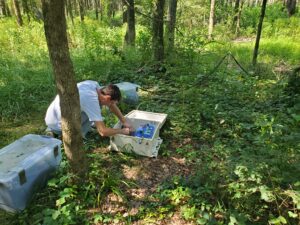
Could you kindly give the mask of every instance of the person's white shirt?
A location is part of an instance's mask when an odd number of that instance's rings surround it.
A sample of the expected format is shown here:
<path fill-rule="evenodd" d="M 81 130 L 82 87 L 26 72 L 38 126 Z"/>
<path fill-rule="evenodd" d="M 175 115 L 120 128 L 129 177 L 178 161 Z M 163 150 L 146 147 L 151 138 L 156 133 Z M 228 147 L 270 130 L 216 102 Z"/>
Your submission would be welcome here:
<path fill-rule="evenodd" d="M 77 84 L 80 100 L 80 104 L 81 112 L 83 113 L 84 112 L 88 118 L 90 122 L 101 121 L 104 119 L 101 114 L 101 108 L 98 97 L 97 89 L 101 88 L 97 81 L 86 80 Z M 48 108 L 45 118 L 46 125 L 52 130 L 61 131 L 61 113 L 59 96 L 57 95 Z"/>

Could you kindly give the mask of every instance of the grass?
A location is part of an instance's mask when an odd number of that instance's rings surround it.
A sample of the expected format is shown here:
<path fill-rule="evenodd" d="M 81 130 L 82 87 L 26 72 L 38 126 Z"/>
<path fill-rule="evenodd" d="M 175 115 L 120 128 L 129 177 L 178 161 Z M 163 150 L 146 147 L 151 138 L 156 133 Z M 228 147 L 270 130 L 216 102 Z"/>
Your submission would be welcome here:
<path fill-rule="evenodd" d="M 63 160 L 60 170 L 42 191 L 36 195 L 27 209 L 15 216 L 2 212 L 0 221 L 5 224 L 40 224 L 128 223 L 154 221 L 163 223 L 177 214 L 183 223 L 210 224 L 279 224 L 285 221 L 289 224 L 296 224 L 299 217 L 300 197 L 299 172 L 299 114 L 300 106 L 284 91 L 287 81 L 287 71 L 273 69 L 284 64 L 288 69 L 297 65 L 299 58 L 299 37 L 293 36 L 294 42 L 286 41 L 290 38 L 274 37 L 264 38 L 261 43 L 258 68 L 252 68 L 251 63 L 253 42 L 235 43 L 222 40 L 207 45 L 199 38 L 181 40 L 178 36 L 178 54 L 174 54 L 165 64 L 166 73 L 154 72 L 147 50 L 143 51 L 149 44 L 147 29 L 140 26 L 141 33 L 137 36 L 137 49 L 122 50 L 122 42 L 123 28 L 112 28 L 100 26 L 88 18 L 84 26 L 75 20 L 75 26 L 70 28 L 71 52 L 77 80 L 93 79 L 103 83 L 125 81 L 130 81 L 140 84 L 148 94 L 141 97 L 140 110 L 163 112 L 168 113 L 168 120 L 161 133 L 164 142 L 160 150 L 159 159 L 170 160 L 175 157 L 185 160 L 191 169 L 189 174 L 170 175 L 154 192 L 141 200 L 142 205 L 134 216 L 126 216 L 116 213 L 104 213 L 99 209 L 110 192 L 125 200 L 121 203 L 129 212 L 133 189 L 138 187 L 125 177 L 121 169 L 124 165 L 130 168 L 134 163 L 138 163 L 142 160 L 136 156 L 121 154 L 105 154 L 97 152 L 108 146 L 108 139 L 101 139 L 97 136 L 92 136 L 85 143 L 86 153 L 90 161 L 90 173 L 86 183 L 79 186 L 70 184 L 67 160 Z M 43 118 L 47 107 L 56 93 L 44 40 L 42 35 L 42 25 L 34 22 L 30 27 L 18 28 L 11 19 L 0 21 L 0 30 L 7 30 L 0 38 L 0 68 L 0 148 L 28 133 L 43 133 L 44 127 Z M 213 74 L 208 75 L 215 67 L 221 58 L 230 51 L 250 74 L 245 74 L 236 64 L 232 58 L 228 57 Z M 127 112 L 133 108 L 123 104 L 122 111 Z M 93 208 L 97 208 L 101 212 L 90 215 Z"/>

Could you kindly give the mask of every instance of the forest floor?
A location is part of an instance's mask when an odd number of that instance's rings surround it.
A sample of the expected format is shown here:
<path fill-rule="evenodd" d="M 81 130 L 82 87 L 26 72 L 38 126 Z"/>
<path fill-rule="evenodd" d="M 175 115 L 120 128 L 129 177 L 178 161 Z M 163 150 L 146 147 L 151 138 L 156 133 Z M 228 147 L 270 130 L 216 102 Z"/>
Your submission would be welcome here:
<path fill-rule="evenodd" d="M 91 216 L 98 213 L 105 214 L 112 216 L 119 214 L 125 217 L 135 217 L 139 213 L 139 209 L 143 206 L 145 202 L 156 201 L 152 196 L 158 189 L 161 184 L 170 180 L 175 176 L 187 177 L 193 172 L 191 163 L 181 156 L 172 154 L 172 156 L 162 156 L 160 155 L 156 158 L 142 157 L 138 156 L 122 162 L 118 165 L 119 171 L 122 175 L 122 180 L 129 181 L 132 185 L 129 186 L 123 185 L 122 190 L 126 197 L 126 199 L 123 198 L 114 193 L 110 193 L 103 198 L 100 208 L 90 208 L 87 213 Z M 137 225 L 142 224 L 159 224 L 178 225 L 185 224 L 183 225 L 195 224 L 191 222 L 184 220 L 180 214 L 179 210 L 160 220 L 155 219 L 155 221 L 151 219 L 149 220 L 141 220 L 133 221 L 129 224 Z M 96 154 L 102 154 L 103 156 L 102 160 L 107 162 L 106 168 L 111 169 L 115 166 L 111 163 L 111 157 L 114 155 L 120 156 L 124 153 L 111 151 L 107 148 L 95 148 L 92 152 Z M 125 224 L 124 221 L 117 222 L 115 221 L 110 224 Z M 190 138 L 185 140 L 186 143 L 191 142 Z M 175 148 L 179 146 L 171 146 Z M 95 223 L 99 225 L 103 223 Z"/>

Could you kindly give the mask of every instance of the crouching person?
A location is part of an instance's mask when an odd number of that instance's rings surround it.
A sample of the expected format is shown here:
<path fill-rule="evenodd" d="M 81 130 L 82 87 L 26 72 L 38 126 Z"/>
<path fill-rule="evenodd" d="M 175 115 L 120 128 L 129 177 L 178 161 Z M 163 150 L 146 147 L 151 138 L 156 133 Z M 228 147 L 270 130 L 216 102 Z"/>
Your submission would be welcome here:
<path fill-rule="evenodd" d="M 96 126 L 98 133 L 102 136 L 112 136 L 116 134 L 122 134 L 129 135 L 131 129 L 131 125 L 126 120 L 117 105 L 121 98 L 121 93 L 119 89 L 116 85 L 111 84 L 107 86 L 103 87 L 99 86 L 98 82 L 89 80 L 78 83 L 77 85 L 79 93 L 81 113 L 81 130 L 83 138 L 91 129 L 92 123 Z M 45 122 L 47 126 L 46 134 L 53 136 L 61 136 L 62 132 L 61 125 L 61 113 L 59 96 L 57 95 L 48 108 L 45 118 Z M 123 129 L 117 129 L 106 127 L 101 112 L 102 106 L 107 106 L 118 118 L 123 125 Z"/>

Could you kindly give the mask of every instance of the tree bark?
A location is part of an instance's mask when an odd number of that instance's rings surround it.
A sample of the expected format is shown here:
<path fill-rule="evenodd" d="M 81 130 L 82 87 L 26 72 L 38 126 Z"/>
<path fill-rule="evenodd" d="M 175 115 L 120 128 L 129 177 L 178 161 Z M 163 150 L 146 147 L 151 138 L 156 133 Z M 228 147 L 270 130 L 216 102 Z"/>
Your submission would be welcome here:
<path fill-rule="evenodd" d="M 73 25 L 74 25 L 74 19 L 72 5 L 72 0 L 66 0 L 67 13 L 69 16 Z"/>
<path fill-rule="evenodd" d="M 208 30 L 208 39 L 211 40 L 212 38 L 213 29 L 214 25 L 214 18 L 215 4 L 215 0 L 211 0 L 210 11 L 209 23 Z"/>
<path fill-rule="evenodd" d="M 128 4 L 127 0 L 122 0 L 123 7 L 122 8 L 122 20 L 123 24 L 127 23 L 127 19 L 128 9 Z"/>
<path fill-rule="evenodd" d="M 244 2 L 242 1 L 240 5 L 237 17 L 236 26 L 235 35 L 238 36 L 239 36 L 240 30 L 240 23 L 242 11 Z"/>
<path fill-rule="evenodd" d="M 27 0 L 22 0 L 23 11 L 24 12 L 22 13 L 27 15 L 28 22 L 30 22 L 30 11 Z"/>
<path fill-rule="evenodd" d="M 266 7 L 267 1 L 268 0 L 263 0 L 261 10 L 260 20 L 259 21 L 257 33 L 255 45 L 253 56 L 252 64 L 255 66 L 257 62 L 257 58 L 258 54 L 259 45 L 261 34 L 263 22 L 265 14 Z"/>
<path fill-rule="evenodd" d="M 84 20 L 84 5 L 83 0 L 78 0 L 79 9 L 80 19 L 82 23 Z"/>
<path fill-rule="evenodd" d="M 0 14 L 4 16 L 7 16 L 6 7 L 5 0 L 0 0 Z"/>
<path fill-rule="evenodd" d="M 103 13 L 104 9 L 103 8 L 103 4 L 102 0 L 99 0 L 100 16 L 100 19 L 102 22 L 103 18 Z"/>
<path fill-rule="evenodd" d="M 287 0 L 286 2 L 286 6 L 288 14 L 289 18 L 290 17 L 296 13 L 296 5 L 297 1 L 295 0 Z"/>
<path fill-rule="evenodd" d="M 94 0 L 95 12 L 95 16 L 97 21 L 99 18 L 99 14 L 98 16 L 99 12 L 99 0 Z"/>
<path fill-rule="evenodd" d="M 237 21 L 239 8 L 240 2 L 240 0 L 235 0 L 234 10 L 233 25 L 232 23 L 233 28 L 236 27 L 236 23 Z"/>
<path fill-rule="evenodd" d="M 164 50 L 163 31 L 164 31 L 163 24 L 164 26 L 163 22 L 164 10 L 165 0 L 156 0 L 154 7 L 153 16 L 153 36 L 152 40 L 153 56 L 154 60 L 161 62 L 164 60 Z"/>
<path fill-rule="evenodd" d="M 10 5 L 6 4 L 6 13 L 8 17 L 11 17 L 12 16 L 12 12 L 10 11 L 13 9 L 9 8 L 9 6 Z"/>
<path fill-rule="evenodd" d="M 125 36 L 125 42 L 127 45 L 134 46 L 135 44 L 136 33 L 135 26 L 135 13 L 134 4 L 134 0 L 126 0 L 127 4 L 127 17 L 126 15 L 127 21 L 127 28 Z"/>
<path fill-rule="evenodd" d="M 60 102 L 62 121 L 62 130 L 64 147 L 66 155 L 70 163 L 71 169 L 73 173 L 77 174 L 79 178 L 83 178 L 86 170 L 85 159 L 83 149 L 83 142 L 81 134 L 81 117 L 79 95 L 75 79 L 74 69 L 70 58 L 66 28 L 66 20 L 64 12 L 64 0 L 42 0 L 42 7 L 44 19 L 44 26 L 46 39 L 49 52 L 50 60 L 52 64 L 57 91 L 60 98 Z"/>
<path fill-rule="evenodd" d="M 114 18 L 115 14 L 115 6 L 116 8 L 114 1 L 112 0 L 108 0 L 107 7 L 107 16 L 110 20 L 110 18 Z"/>
<path fill-rule="evenodd" d="M 23 24 L 23 22 L 20 9 L 19 1 L 17 0 L 13 0 L 14 9 L 17 21 L 17 24 L 20 26 L 24 25 Z"/>
<path fill-rule="evenodd" d="M 173 52 L 175 39 L 175 27 L 176 23 L 177 5 L 177 0 L 169 0 L 169 11 L 168 16 L 167 33 L 167 53 L 170 54 Z"/>

